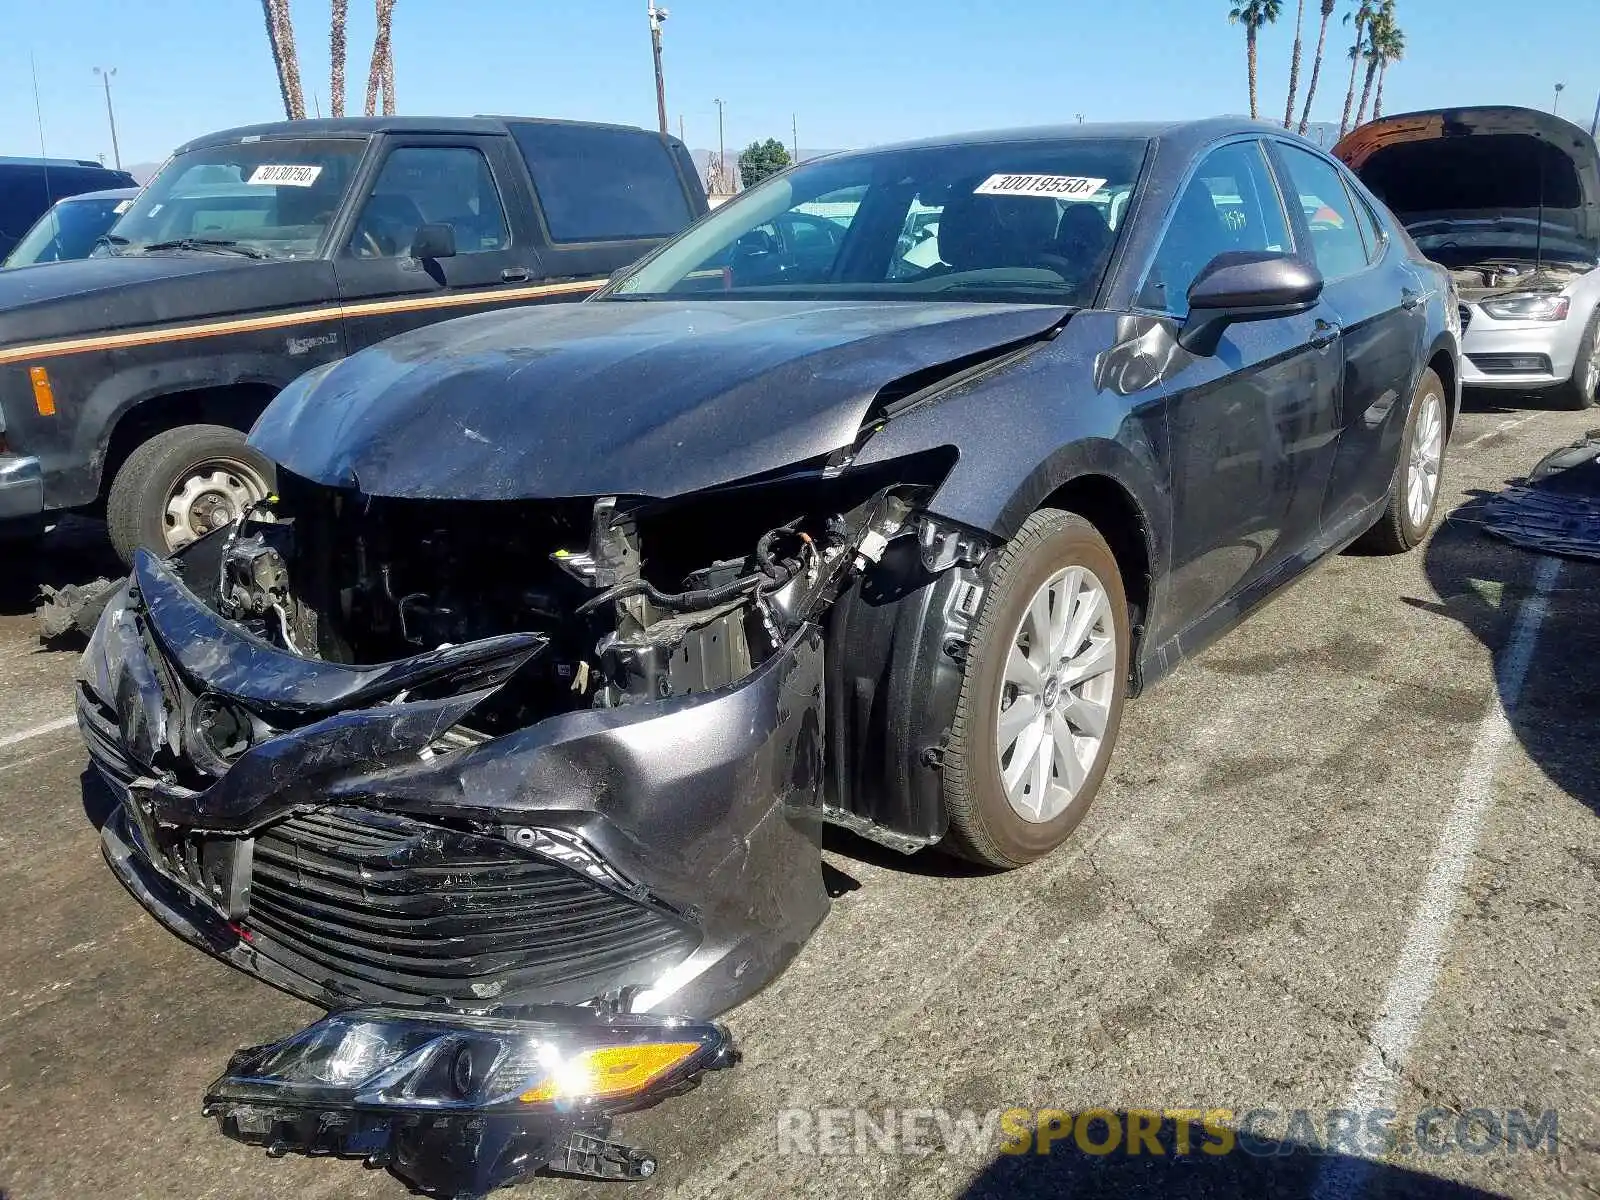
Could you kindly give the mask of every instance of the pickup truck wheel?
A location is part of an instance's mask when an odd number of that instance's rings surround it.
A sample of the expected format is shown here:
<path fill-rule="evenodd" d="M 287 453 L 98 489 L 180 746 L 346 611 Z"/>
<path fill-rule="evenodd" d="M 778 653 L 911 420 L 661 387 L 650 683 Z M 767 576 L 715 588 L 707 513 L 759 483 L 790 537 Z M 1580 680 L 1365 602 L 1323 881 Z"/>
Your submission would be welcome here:
<path fill-rule="evenodd" d="M 1105 540 L 1089 522 L 1068 512 L 1046 508 L 1033 514 L 1001 554 L 970 651 L 943 764 L 944 801 L 951 828 L 947 848 L 979 864 L 1004 870 L 1030 863 L 1064 842 L 1087 813 L 1104 776 L 1116 738 L 1129 674 L 1130 632 L 1128 607 L 1117 561 Z"/>
<path fill-rule="evenodd" d="M 112 544 L 122 560 L 130 566 L 135 549 L 144 548 L 165 556 L 235 519 L 247 504 L 264 499 L 276 485 L 272 462 L 247 445 L 243 434 L 232 428 L 210 425 L 190 425 L 165 431 L 139 446 L 117 472 L 107 496 L 106 519 Z"/>

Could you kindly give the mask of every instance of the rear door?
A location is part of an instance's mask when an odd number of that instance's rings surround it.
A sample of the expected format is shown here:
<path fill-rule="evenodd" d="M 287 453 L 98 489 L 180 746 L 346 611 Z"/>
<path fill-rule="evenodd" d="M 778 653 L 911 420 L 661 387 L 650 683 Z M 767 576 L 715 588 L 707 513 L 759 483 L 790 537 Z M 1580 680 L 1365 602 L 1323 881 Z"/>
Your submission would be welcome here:
<path fill-rule="evenodd" d="M 508 123 L 529 172 L 536 199 L 541 243 L 539 251 L 547 273 L 553 279 L 602 281 L 638 259 L 666 238 L 678 233 L 705 211 L 705 202 L 687 155 L 675 140 L 640 129 L 549 121 L 514 121 Z"/>
<path fill-rule="evenodd" d="M 509 138 L 441 135 L 405 135 L 385 138 L 337 231 L 335 265 L 351 352 L 406 330 L 492 307 L 530 299 L 528 284 L 537 275 L 538 261 L 529 209 L 531 205 Z M 422 224 L 448 224 L 454 229 L 456 255 L 422 262 L 411 255 L 413 239 Z"/>
<path fill-rule="evenodd" d="M 1423 282 L 1410 271 L 1345 168 L 1301 146 L 1274 141 L 1273 150 L 1286 194 L 1295 202 L 1293 216 L 1326 283 L 1322 301 L 1339 327 L 1343 347 L 1339 439 L 1322 511 L 1322 524 L 1331 536 L 1354 531 L 1345 528 L 1385 497 L 1396 467 L 1417 363 L 1424 348 L 1426 301 Z"/>
<path fill-rule="evenodd" d="M 1192 356 L 1175 347 L 1175 370 L 1167 378 L 1174 523 L 1169 599 L 1170 626 L 1154 635 L 1162 641 L 1265 578 L 1280 564 L 1303 557 L 1316 538 L 1320 504 L 1331 465 L 1337 420 L 1338 342 L 1316 311 L 1305 314 L 1231 325 L 1214 356 Z M 1138 308 L 1182 320 L 1187 314 L 1187 291 L 1213 257 L 1227 251 L 1293 251 L 1292 229 L 1261 142 L 1253 139 L 1226 144 L 1207 153 L 1181 192 L 1137 298 Z"/>

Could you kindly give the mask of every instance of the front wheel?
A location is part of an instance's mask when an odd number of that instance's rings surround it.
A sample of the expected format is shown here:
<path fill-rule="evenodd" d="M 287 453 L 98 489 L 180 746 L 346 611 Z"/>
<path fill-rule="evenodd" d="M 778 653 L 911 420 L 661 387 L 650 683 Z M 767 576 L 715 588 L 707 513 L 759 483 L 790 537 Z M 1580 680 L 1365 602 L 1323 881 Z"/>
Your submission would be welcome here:
<path fill-rule="evenodd" d="M 1103 779 L 1116 737 L 1129 674 L 1130 630 L 1126 596 L 1117 563 L 1106 541 L 1091 524 L 1075 514 L 1047 508 L 1032 515 L 1002 551 L 970 650 L 944 761 L 943 784 L 951 850 L 983 865 L 1009 870 L 1035 860 L 1064 842 L 1085 816 Z"/>
<path fill-rule="evenodd" d="M 1553 390 L 1561 408 L 1581 411 L 1594 406 L 1600 391 L 1600 310 L 1590 319 L 1578 349 L 1571 378 L 1564 384 L 1558 386 Z"/>
<path fill-rule="evenodd" d="M 124 563 L 131 565 L 135 549 L 144 548 L 165 556 L 235 519 L 247 505 L 263 500 L 275 486 L 274 464 L 247 444 L 244 435 L 233 428 L 211 425 L 190 425 L 167 430 L 139 446 L 117 472 L 107 496 L 106 517 L 111 542 Z"/>

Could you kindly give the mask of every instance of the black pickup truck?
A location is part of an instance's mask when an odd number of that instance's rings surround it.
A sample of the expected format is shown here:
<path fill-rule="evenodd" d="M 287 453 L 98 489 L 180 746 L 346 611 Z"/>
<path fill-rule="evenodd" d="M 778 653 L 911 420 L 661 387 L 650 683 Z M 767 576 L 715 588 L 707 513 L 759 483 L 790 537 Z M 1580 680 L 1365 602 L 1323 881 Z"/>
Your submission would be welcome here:
<path fill-rule="evenodd" d="M 29 533 L 60 511 L 103 509 L 114 546 L 126 560 L 139 545 L 171 551 L 229 520 L 273 487 L 271 466 L 243 438 L 272 396 L 304 371 L 416 326 L 502 306 L 576 300 L 706 211 L 706 199 L 690 155 L 677 139 L 621 126 L 513 118 L 394 118 L 287 121 L 204 136 L 183 146 L 149 183 L 89 259 L 24 268 L 0 274 L 0 534 Z"/>

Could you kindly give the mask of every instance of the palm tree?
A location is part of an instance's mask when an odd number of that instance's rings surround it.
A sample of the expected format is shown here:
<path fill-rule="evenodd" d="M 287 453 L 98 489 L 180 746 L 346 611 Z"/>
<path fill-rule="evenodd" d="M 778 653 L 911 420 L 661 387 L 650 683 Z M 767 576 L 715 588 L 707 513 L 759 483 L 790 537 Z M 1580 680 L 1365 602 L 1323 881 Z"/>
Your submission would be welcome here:
<path fill-rule="evenodd" d="M 1305 0 L 1297 0 L 1296 27 L 1293 45 L 1284 123 L 1284 128 L 1289 129 L 1292 125 L 1302 57 L 1302 34 Z"/>
<path fill-rule="evenodd" d="M 382 107 L 384 115 L 391 115 L 395 112 L 391 40 L 392 17 L 395 0 L 376 0 L 376 33 L 369 75 L 364 115 L 371 116 L 378 114 L 380 91 L 382 94 Z"/>
<path fill-rule="evenodd" d="M 1324 55 L 1328 24 L 1336 8 L 1337 0 L 1321 0 L 1321 24 L 1316 53 L 1298 131 L 1303 136 L 1307 134 L 1311 109 L 1318 85 Z"/>
<path fill-rule="evenodd" d="M 304 119 L 305 113 L 296 49 L 288 0 L 263 0 L 263 11 L 270 45 L 280 86 L 280 93 L 288 120 Z"/>
<path fill-rule="evenodd" d="M 1355 12 L 1346 14 L 1343 21 L 1354 26 L 1354 41 L 1349 51 L 1351 62 L 1351 74 L 1340 125 L 1340 138 L 1349 130 L 1352 107 L 1354 103 L 1357 73 L 1365 42 L 1366 29 L 1377 10 L 1377 0 L 1358 0 Z"/>
<path fill-rule="evenodd" d="M 1229 13 L 1229 23 L 1244 24 L 1246 32 L 1248 80 L 1251 118 L 1257 118 L 1259 114 L 1257 81 L 1258 77 L 1258 32 L 1263 25 L 1276 22 L 1280 14 L 1282 0 L 1234 0 Z"/>
<path fill-rule="evenodd" d="M 1378 46 L 1379 40 L 1385 30 L 1393 27 L 1394 19 L 1395 0 L 1381 0 L 1377 10 L 1368 20 L 1366 44 L 1363 54 L 1366 65 L 1364 84 L 1355 123 L 1357 127 L 1365 122 L 1367 106 L 1369 102 L 1382 56 Z"/>
<path fill-rule="evenodd" d="M 330 87 L 331 95 L 330 108 L 332 117 L 341 117 L 345 114 L 346 88 L 346 28 L 348 8 L 348 0 L 332 0 L 330 39 L 331 79 Z"/>
<path fill-rule="evenodd" d="M 1382 116 L 1384 83 L 1388 65 L 1403 60 L 1406 40 L 1404 33 L 1395 21 L 1392 12 L 1375 30 L 1374 43 L 1380 57 L 1379 61 L 1376 92 L 1374 97 L 1373 114 L 1374 121 Z"/>

